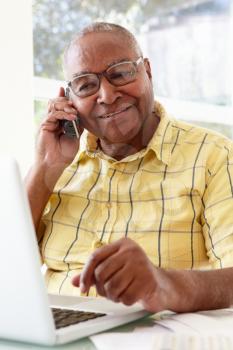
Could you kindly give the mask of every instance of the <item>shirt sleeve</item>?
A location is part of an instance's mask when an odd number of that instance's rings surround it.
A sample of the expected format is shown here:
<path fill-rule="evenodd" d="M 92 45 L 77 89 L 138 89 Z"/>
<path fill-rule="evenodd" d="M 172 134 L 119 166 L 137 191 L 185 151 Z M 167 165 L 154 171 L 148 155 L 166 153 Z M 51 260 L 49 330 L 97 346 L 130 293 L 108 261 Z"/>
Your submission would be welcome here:
<path fill-rule="evenodd" d="M 233 186 L 233 148 L 232 143 L 229 142 L 217 150 L 217 146 L 212 157 L 215 160 L 212 164 L 212 168 L 207 167 L 208 178 L 205 192 L 202 199 L 203 209 L 202 221 L 203 231 L 207 252 L 211 266 L 214 268 L 233 267 Z"/>
<path fill-rule="evenodd" d="M 39 224 L 37 234 L 37 239 L 39 247 L 40 253 L 41 251 L 41 249 L 44 235 L 46 228 L 46 223 L 45 218 L 48 214 L 49 213 L 51 208 L 51 204 L 49 200 L 48 203 L 46 205 L 41 218 Z M 41 258 L 42 260 L 42 256 L 41 254 Z"/>

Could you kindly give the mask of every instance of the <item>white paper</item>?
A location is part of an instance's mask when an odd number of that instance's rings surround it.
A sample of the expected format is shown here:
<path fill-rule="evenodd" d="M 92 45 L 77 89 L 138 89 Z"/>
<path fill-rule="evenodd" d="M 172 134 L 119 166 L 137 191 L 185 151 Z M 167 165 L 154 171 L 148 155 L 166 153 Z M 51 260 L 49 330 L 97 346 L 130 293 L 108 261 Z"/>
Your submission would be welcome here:
<path fill-rule="evenodd" d="M 172 315 L 168 318 L 163 320 L 157 320 L 156 323 L 160 324 L 167 327 L 175 332 L 182 332 L 182 327 L 190 333 L 196 333 L 200 335 L 221 335 L 231 336 L 233 328 L 233 309 L 222 309 L 220 310 L 211 310 L 203 312 L 191 313 L 178 314 Z"/>
<path fill-rule="evenodd" d="M 233 309 L 221 309 L 223 310 L 204 311 L 206 312 L 179 314 L 167 314 L 155 315 L 152 324 L 137 327 L 131 332 L 107 332 L 92 336 L 91 339 L 98 350 L 126 350 L 130 349 L 137 350 L 221 350 L 233 350 Z"/>

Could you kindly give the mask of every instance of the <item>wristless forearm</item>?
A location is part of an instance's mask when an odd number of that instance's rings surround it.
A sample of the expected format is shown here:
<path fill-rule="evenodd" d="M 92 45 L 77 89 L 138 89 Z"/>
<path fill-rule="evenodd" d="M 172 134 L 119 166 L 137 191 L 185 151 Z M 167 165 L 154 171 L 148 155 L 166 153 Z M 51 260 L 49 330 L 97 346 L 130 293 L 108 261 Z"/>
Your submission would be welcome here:
<path fill-rule="evenodd" d="M 233 268 L 226 268 L 222 269 L 207 271 L 192 271 L 196 275 L 197 283 L 198 283 L 196 292 L 197 296 L 197 302 L 200 310 L 209 309 L 214 309 L 230 307 L 233 303 Z"/>
<path fill-rule="evenodd" d="M 35 164 L 30 170 L 28 174 L 25 179 L 25 184 L 30 206 L 34 224 L 36 230 L 38 229 L 39 223 L 44 209 L 47 203 L 57 181 L 63 171 L 64 167 L 60 166 L 52 167 L 48 167 L 42 164 Z"/>
<path fill-rule="evenodd" d="M 170 307 L 173 311 L 182 312 L 186 312 L 221 308 L 230 307 L 233 303 L 233 268 L 226 268 L 228 269 L 205 271 L 196 271 L 180 270 L 168 271 L 168 273 L 173 291 L 171 290 Z"/>

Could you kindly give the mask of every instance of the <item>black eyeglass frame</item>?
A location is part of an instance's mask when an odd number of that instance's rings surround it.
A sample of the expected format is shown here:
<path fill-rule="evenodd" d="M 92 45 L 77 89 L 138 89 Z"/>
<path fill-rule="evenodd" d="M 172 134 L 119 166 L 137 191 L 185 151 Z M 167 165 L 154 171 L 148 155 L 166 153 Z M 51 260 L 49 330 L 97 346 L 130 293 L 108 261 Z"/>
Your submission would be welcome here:
<path fill-rule="evenodd" d="M 109 80 L 108 74 L 107 72 L 114 67 L 127 63 L 132 63 L 135 67 L 136 71 L 139 64 L 144 61 L 143 57 L 141 56 L 135 61 L 123 61 L 112 65 L 102 72 L 96 73 L 95 72 L 91 73 L 87 73 L 79 75 L 77 75 L 74 79 L 74 80 L 67 82 L 68 86 L 72 91 L 75 95 L 82 98 L 84 96 L 81 96 L 74 92 L 74 91 L 72 88 L 72 82 L 78 78 L 81 78 L 87 76 L 93 75 L 97 76 L 99 84 L 98 85 L 98 89 L 93 93 L 89 95 L 85 96 L 86 97 L 93 95 L 99 90 L 101 81 L 101 77 L 104 76 L 108 81 L 108 82 L 114 86 L 123 86 L 128 84 L 134 81 L 134 80 L 121 84 L 115 84 L 110 81 L 112 80 Z"/>

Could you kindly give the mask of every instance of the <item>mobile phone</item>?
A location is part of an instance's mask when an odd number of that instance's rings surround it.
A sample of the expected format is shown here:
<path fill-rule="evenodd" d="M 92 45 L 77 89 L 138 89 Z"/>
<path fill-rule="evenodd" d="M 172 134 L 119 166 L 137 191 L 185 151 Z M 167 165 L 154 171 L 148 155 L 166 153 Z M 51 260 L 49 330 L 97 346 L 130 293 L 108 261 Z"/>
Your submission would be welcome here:
<path fill-rule="evenodd" d="M 73 121 L 65 120 L 65 119 L 61 121 L 61 122 L 65 135 L 72 138 L 75 137 L 79 138 L 80 137 L 78 129 L 79 124 L 80 120 L 78 116 L 77 115 L 77 119 Z M 69 99 L 69 88 L 67 87 L 65 91 L 66 91 L 65 94 L 68 99 Z"/>

